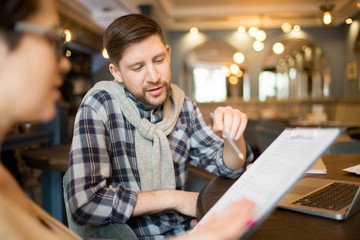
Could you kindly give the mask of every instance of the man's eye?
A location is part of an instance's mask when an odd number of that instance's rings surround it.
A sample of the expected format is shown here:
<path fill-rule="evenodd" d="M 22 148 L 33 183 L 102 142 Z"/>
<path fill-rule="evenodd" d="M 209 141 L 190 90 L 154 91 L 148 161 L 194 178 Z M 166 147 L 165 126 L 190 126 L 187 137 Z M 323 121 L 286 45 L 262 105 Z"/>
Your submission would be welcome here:
<path fill-rule="evenodd" d="M 143 65 L 138 65 L 134 67 L 133 68 L 134 71 L 138 71 L 142 69 Z"/>
<path fill-rule="evenodd" d="M 154 62 L 157 63 L 162 63 L 164 60 L 164 58 L 158 58 L 157 60 L 156 58 Z"/>

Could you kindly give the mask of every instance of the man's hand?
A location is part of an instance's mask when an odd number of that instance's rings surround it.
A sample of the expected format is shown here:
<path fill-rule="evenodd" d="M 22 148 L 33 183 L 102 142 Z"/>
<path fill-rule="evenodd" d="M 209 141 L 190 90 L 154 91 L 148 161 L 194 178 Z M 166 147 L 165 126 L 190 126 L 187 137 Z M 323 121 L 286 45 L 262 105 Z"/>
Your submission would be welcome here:
<path fill-rule="evenodd" d="M 196 217 L 196 206 L 197 200 L 199 193 L 195 192 L 177 191 L 177 205 L 175 209 L 177 211 L 185 215 L 193 217 Z"/>
<path fill-rule="evenodd" d="M 216 132 L 220 132 L 224 130 L 226 131 L 232 140 L 239 140 L 245 130 L 247 123 L 247 119 L 248 121 L 246 114 L 237 109 L 235 109 L 229 106 L 225 107 L 219 107 L 215 110 L 214 114 L 214 118 L 213 129 Z"/>
<path fill-rule="evenodd" d="M 241 168 L 244 164 L 246 157 L 246 150 L 245 141 L 243 137 L 244 132 L 247 124 L 247 117 L 244 113 L 237 109 L 228 106 L 226 107 L 218 107 L 214 113 L 214 117 L 213 130 L 218 133 L 224 130 L 226 132 L 237 147 L 240 150 L 241 154 L 236 153 L 229 142 L 225 140 L 224 143 L 224 148 L 223 157 L 225 165 L 229 168 L 235 170 Z M 225 138 L 225 136 L 222 137 Z"/>

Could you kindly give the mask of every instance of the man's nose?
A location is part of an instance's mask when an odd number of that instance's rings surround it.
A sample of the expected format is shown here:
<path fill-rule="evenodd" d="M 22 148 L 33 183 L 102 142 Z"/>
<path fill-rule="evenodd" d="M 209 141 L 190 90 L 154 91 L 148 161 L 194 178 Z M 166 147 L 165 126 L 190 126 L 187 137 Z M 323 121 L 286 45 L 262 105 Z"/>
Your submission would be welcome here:
<path fill-rule="evenodd" d="M 147 78 L 149 82 L 155 82 L 159 81 L 160 77 L 160 75 L 158 70 L 154 64 L 151 64 L 148 68 L 148 76 Z"/>

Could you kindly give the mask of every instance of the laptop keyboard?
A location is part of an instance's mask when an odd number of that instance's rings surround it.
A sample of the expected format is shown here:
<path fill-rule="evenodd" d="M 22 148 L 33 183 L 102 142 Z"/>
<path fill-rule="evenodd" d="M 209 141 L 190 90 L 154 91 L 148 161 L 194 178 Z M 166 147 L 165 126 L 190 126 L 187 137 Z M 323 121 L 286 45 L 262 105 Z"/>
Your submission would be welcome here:
<path fill-rule="evenodd" d="M 299 204 L 305 206 L 315 207 L 320 208 L 331 210 L 339 210 L 351 203 L 360 185 L 345 183 L 337 182 L 333 182 L 326 186 L 292 202 L 292 204 Z"/>

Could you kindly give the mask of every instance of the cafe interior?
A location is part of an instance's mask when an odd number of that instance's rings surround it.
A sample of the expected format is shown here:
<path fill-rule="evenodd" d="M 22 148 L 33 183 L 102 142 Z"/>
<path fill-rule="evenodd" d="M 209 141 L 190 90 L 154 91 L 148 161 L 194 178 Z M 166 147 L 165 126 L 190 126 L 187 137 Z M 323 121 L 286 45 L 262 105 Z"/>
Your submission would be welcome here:
<path fill-rule="evenodd" d="M 360 0 L 354 0 L 148 0 L 57 0 L 57 6 L 60 16 L 60 24 L 66 31 L 66 56 L 72 64 L 71 71 L 65 76 L 55 119 L 48 123 L 29 122 L 16 125 L 8 135 L 1 148 L 2 159 L 8 159 L 4 163 L 14 175 L 29 196 L 57 219 L 66 225 L 67 219 L 63 204 L 61 179 L 66 169 L 75 115 L 84 95 L 97 81 L 114 79 L 107 68 L 110 62 L 102 43 L 102 37 L 107 26 L 116 18 L 129 13 L 141 13 L 154 18 L 164 30 L 167 44 L 171 46 L 171 59 L 172 81 L 184 90 L 185 94 L 195 100 L 206 122 L 212 124 L 210 113 L 218 106 L 230 105 L 247 114 L 248 122 L 244 135 L 256 158 L 260 156 L 281 133 L 285 128 L 312 127 L 317 128 L 340 127 L 345 130 L 325 152 L 323 156 L 352 156 L 349 167 L 360 163 Z M 199 190 L 216 177 L 200 170 L 190 168 L 194 181 L 189 183 Z M 337 233 L 327 232 L 352 239 L 356 227 L 354 219 L 352 224 L 337 229 Z M 287 212 L 297 224 L 317 224 L 309 217 Z M 265 227 L 252 239 L 259 239 L 267 234 L 272 223 L 265 222 Z M 340 168 L 338 175 L 348 180 L 360 182 L 359 176 L 342 173 Z M 336 222 L 320 222 L 328 228 L 335 229 Z M 278 220 L 284 215 L 272 217 Z M 332 162 L 324 159 L 325 165 Z M 329 171 L 333 166 L 327 166 Z"/>

